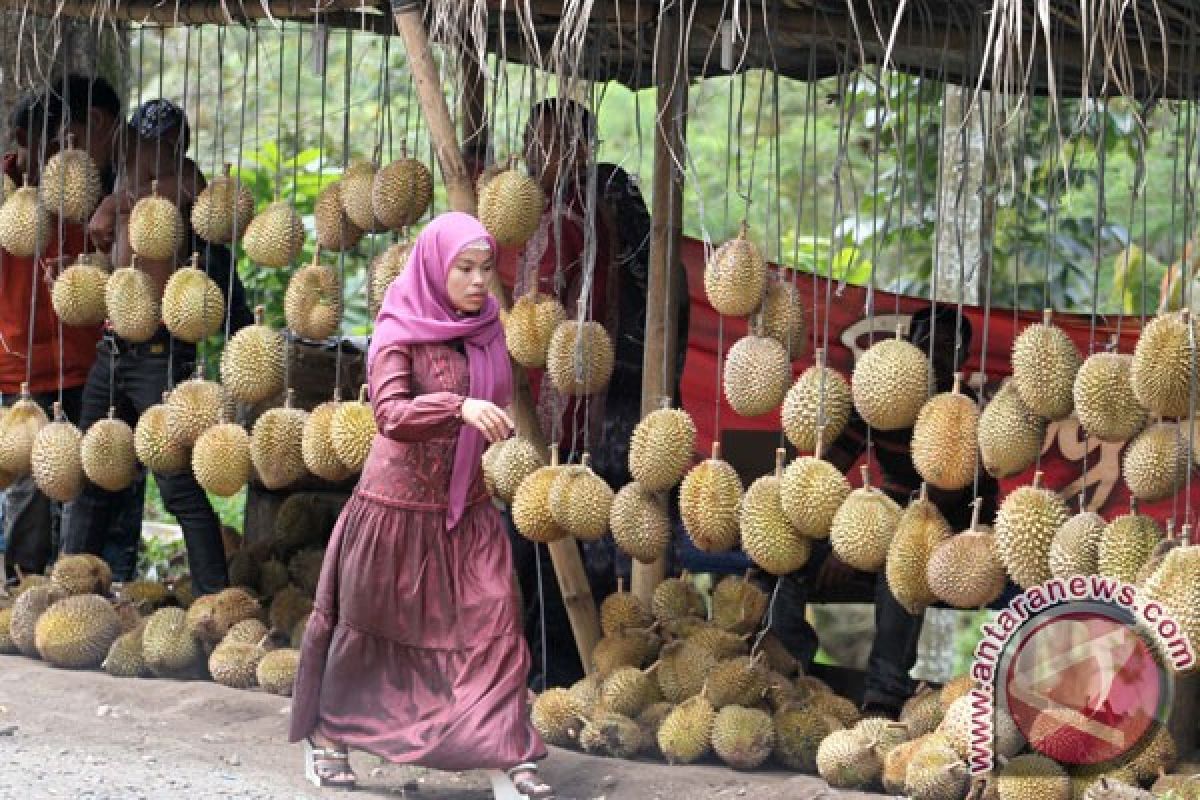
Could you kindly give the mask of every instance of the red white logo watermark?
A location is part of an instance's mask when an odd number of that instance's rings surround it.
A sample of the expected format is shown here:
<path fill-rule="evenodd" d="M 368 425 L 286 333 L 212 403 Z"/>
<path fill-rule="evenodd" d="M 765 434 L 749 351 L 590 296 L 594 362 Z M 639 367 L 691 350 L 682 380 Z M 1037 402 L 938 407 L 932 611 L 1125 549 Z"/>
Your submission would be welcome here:
<path fill-rule="evenodd" d="M 971 673 L 974 680 L 969 768 L 973 775 L 993 770 L 995 759 L 993 730 L 996 708 L 1005 710 L 1034 750 L 1067 765 L 1101 764 L 1128 753 L 1145 741 L 1159 723 L 1166 723 L 1174 687 L 1174 674 L 1194 667 L 1197 657 L 1185 632 L 1161 605 L 1142 596 L 1136 587 L 1106 576 L 1078 576 L 1051 580 L 1014 598 L 995 620 L 983 626 Z"/>

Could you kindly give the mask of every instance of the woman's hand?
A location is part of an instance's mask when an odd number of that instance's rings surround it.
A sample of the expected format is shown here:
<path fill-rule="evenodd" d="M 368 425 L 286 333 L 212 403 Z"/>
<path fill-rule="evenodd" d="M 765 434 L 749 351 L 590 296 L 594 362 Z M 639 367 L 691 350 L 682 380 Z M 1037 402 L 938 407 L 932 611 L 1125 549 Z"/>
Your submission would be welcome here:
<path fill-rule="evenodd" d="M 489 443 L 494 443 L 508 438 L 512 433 L 515 427 L 514 423 L 506 412 L 494 404 L 490 402 L 473 398 L 465 398 L 461 408 L 462 419 L 468 424 L 476 428 L 482 433 Z"/>

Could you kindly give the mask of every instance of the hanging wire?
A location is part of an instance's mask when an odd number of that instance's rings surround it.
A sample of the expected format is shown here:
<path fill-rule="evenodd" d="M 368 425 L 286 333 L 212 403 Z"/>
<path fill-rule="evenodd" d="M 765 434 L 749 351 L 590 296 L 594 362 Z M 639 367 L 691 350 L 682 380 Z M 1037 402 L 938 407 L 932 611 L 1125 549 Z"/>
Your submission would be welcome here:
<path fill-rule="evenodd" d="M 352 92 L 352 72 L 351 65 L 353 54 L 353 30 L 347 27 L 345 34 L 344 73 L 344 107 L 342 131 L 342 160 L 343 172 L 348 169 L 351 155 L 350 128 L 350 112 Z M 342 337 L 344 329 L 344 322 L 346 270 L 346 249 L 343 245 L 338 254 L 338 280 L 339 308 L 342 312 L 338 315 L 337 338 L 335 344 L 335 369 L 334 382 L 335 392 L 341 384 L 343 354 Z"/>

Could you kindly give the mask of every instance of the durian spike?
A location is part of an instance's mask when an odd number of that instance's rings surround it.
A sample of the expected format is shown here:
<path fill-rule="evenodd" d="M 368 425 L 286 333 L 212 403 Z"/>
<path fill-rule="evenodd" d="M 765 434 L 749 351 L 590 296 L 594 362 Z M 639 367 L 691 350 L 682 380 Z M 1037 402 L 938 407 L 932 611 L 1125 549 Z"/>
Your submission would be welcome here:
<path fill-rule="evenodd" d="M 358 401 L 362 403 L 367 403 L 368 385 L 364 383 L 361 385 L 358 397 Z"/>
<path fill-rule="evenodd" d="M 711 459 L 715 461 L 720 460 L 721 456 L 721 445 L 719 441 L 714 440 L 712 444 L 711 455 Z"/>
<path fill-rule="evenodd" d="M 254 310 L 254 318 L 255 324 L 260 325 L 264 324 L 265 314 L 265 305 L 257 305 Z"/>
<path fill-rule="evenodd" d="M 1043 472 L 1039 470 L 1040 471 L 1035 471 L 1031 485 L 1034 489 L 1041 488 L 1041 483 L 1043 476 Z"/>
<path fill-rule="evenodd" d="M 1042 324 L 1043 324 L 1048 326 L 1052 324 L 1053 313 L 1052 309 L 1047 308 L 1043 310 Z"/>
<path fill-rule="evenodd" d="M 957 395 L 961 394 L 961 385 L 963 374 L 960 372 L 955 372 L 952 390 L 953 394 Z"/>
<path fill-rule="evenodd" d="M 778 478 L 782 476 L 786 454 L 786 450 L 783 448 L 777 448 L 776 451 L 775 476 Z"/>
<path fill-rule="evenodd" d="M 977 531 L 978 529 L 982 505 L 982 497 L 976 497 L 972 502 L 972 515 L 969 530 Z"/>

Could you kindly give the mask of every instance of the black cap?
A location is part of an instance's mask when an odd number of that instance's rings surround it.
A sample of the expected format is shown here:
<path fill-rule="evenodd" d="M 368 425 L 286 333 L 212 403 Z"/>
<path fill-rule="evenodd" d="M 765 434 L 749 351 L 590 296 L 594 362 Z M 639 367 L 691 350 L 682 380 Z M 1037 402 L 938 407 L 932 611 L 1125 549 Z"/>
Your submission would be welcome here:
<path fill-rule="evenodd" d="M 16 129 L 27 129 L 32 125 L 41 129 L 44 114 L 46 128 L 54 135 L 63 124 L 74 122 L 86 124 L 89 110 L 98 109 L 107 112 L 114 118 L 121 117 L 121 106 L 119 97 L 111 85 L 103 77 L 92 77 L 71 73 L 64 78 L 50 81 L 44 89 L 23 95 L 10 114 L 9 121 L 10 127 Z"/>
<path fill-rule="evenodd" d="M 189 136 L 189 129 L 186 113 L 181 107 L 164 98 L 158 98 L 143 103 L 135 109 L 130 119 L 129 124 L 133 132 L 139 137 L 150 140 L 169 137 L 173 134 L 178 138 L 180 146 L 187 149 Z"/>

